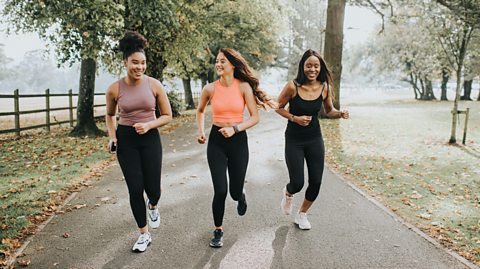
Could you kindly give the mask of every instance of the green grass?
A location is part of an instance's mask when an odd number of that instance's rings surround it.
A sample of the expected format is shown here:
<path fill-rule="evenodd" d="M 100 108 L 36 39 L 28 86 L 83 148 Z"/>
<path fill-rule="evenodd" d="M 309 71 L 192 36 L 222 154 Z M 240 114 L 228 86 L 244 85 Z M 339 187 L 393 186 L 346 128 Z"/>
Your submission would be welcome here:
<path fill-rule="evenodd" d="M 0 183 L 0 218 L 2 224 L 0 228 L 0 238 L 2 242 L 0 249 L 5 250 L 11 247 L 2 239 L 13 239 L 21 237 L 33 225 L 42 221 L 51 213 L 55 212 L 56 208 L 69 192 L 68 187 L 72 187 L 72 184 L 79 182 L 83 175 L 100 162 L 107 160 L 112 156 L 105 150 L 105 146 L 108 142 L 108 137 L 94 138 L 69 138 L 67 129 L 56 129 L 51 133 L 40 133 L 29 135 L 16 139 L 7 139 L 0 141 L 0 175 L 2 179 Z"/>
<path fill-rule="evenodd" d="M 343 121 L 322 120 L 321 124 L 325 139 L 327 151 L 327 162 L 336 170 L 343 174 L 350 180 L 381 201 L 403 218 L 436 238 L 445 245 L 457 251 L 463 256 L 480 265 L 480 106 L 480 102 L 462 103 L 462 106 L 469 106 L 473 112 L 470 119 L 466 146 L 451 145 L 447 143 L 450 136 L 451 114 L 452 102 L 395 101 L 397 100 L 362 102 L 361 98 L 349 97 L 344 104 L 351 112 L 351 119 Z M 457 141 L 461 141 L 463 128 L 463 119 L 458 127 Z"/>

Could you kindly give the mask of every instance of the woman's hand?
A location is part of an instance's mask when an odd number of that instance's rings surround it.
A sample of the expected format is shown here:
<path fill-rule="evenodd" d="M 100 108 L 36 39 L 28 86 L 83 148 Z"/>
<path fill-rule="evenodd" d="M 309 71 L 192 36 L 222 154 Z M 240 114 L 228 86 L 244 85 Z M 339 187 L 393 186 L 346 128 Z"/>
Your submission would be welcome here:
<path fill-rule="evenodd" d="M 136 132 L 141 135 L 142 135 L 149 131 L 150 129 L 150 127 L 148 123 L 136 123 L 132 126 L 134 127 Z"/>
<path fill-rule="evenodd" d="M 293 116 L 293 120 L 291 120 L 295 123 L 305 127 L 306 125 L 307 127 L 310 123 L 312 118 L 312 116 Z"/>
<path fill-rule="evenodd" d="M 340 118 L 347 119 L 349 118 L 349 112 L 347 110 L 343 110 L 341 111 L 340 112 Z"/>
<path fill-rule="evenodd" d="M 113 153 L 112 154 L 116 152 L 117 146 L 117 138 L 111 138 L 107 146 L 107 151 L 108 149 L 109 153 Z"/>
<path fill-rule="evenodd" d="M 228 138 L 234 135 L 235 133 L 235 131 L 233 127 L 224 127 L 219 130 L 219 132 L 226 138 Z"/>
<path fill-rule="evenodd" d="M 197 136 L 197 142 L 200 144 L 205 144 L 206 140 L 205 132 L 204 134 L 203 132 L 201 133 Z"/>

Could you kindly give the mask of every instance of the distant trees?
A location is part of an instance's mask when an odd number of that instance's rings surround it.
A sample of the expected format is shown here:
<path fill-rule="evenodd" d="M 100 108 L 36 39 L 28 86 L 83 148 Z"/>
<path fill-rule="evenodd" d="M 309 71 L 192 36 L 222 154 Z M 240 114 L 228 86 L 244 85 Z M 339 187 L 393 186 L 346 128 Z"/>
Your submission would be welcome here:
<path fill-rule="evenodd" d="M 13 60 L 5 56 L 3 47 L 4 45 L 0 43 L 0 81 L 1 81 L 7 78 L 9 75 L 11 71 L 8 67 L 8 63 L 9 63 Z"/>
<path fill-rule="evenodd" d="M 442 94 L 441 99 L 446 100 L 446 93 L 447 83 L 452 73 L 456 76 L 456 86 L 454 103 L 452 111 L 452 125 L 450 143 L 456 143 L 455 135 L 458 116 L 458 103 L 463 84 L 464 92 L 462 99 L 470 99 L 471 86 L 474 77 L 479 76 L 478 60 L 479 48 L 473 40 L 478 40 L 480 33 L 480 2 L 476 0 L 437 0 L 431 1 L 393 0 L 382 3 L 375 0 L 356 0 L 372 6 L 383 16 L 387 13 L 391 13 L 385 35 L 379 37 L 374 49 L 377 60 L 389 69 L 394 69 L 393 63 L 399 63 L 407 77 L 406 81 L 410 83 L 414 89 L 416 98 L 424 100 L 434 99 L 434 95 L 430 95 L 433 79 L 441 79 Z M 420 82 L 421 91 L 416 82 Z"/>
<path fill-rule="evenodd" d="M 111 55 L 115 45 L 111 39 L 118 36 L 123 24 L 123 17 L 118 15 L 122 13 L 122 6 L 112 1 L 105 1 L 87 0 L 83 1 L 69 0 L 37 1 L 20 0 L 18 1 L 5 1 L 3 15 L 10 24 L 14 26 L 14 31 L 23 31 L 36 32 L 44 39 L 52 43 L 55 47 L 56 54 L 60 63 L 70 63 L 81 62 L 79 94 L 77 109 L 77 123 L 71 134 L 77 136 L 93 135 L 94 136 L 103 134 L 95 124 L 93 114 L 93 105 L 94 89 L 97 66 L 97 61 L 103 57 L 107 58 Z"/>

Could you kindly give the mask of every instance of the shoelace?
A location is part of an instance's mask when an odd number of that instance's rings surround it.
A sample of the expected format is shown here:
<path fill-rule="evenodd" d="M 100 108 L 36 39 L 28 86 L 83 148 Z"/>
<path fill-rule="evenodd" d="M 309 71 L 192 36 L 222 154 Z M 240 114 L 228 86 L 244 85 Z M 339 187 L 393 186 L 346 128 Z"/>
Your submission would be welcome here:
<path fill-rule="evenodd" d="M 142 244 L 143 244 L 148 241 L 149 235 L 147 234 L 142 234 L 139 236 L 139 240 L 138 238 L 137 243 Z"/>
<path fill-rule="evenodd" d="M 149 209 L 150 214 L 152 219 L 154 220 L 158 219 L 159 214 L 158 210 L 154 209 Z"/>

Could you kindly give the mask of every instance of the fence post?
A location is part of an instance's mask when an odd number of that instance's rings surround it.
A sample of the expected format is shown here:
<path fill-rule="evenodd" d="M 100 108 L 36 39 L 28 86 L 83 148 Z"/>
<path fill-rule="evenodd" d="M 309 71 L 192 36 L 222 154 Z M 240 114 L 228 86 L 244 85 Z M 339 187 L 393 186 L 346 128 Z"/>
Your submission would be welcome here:
<path fill-rule="evenodd" d="M 71 88 L 68 92 L 69 98 L 69 114 L 70 126 L 72 127 L 74 126 L 73 119 L 73 97 L 72 90 Z"/>
<path fill-rule="evenodd" d="M 19 99 L 19 90 L 17 89 L 15 90 L 14 91 L 14 103 L 15 121 L 15 132 L 17 136 L 20 136 L 20 118 Z"/>
<path fill-rule="evenodd" d="M 49 89 L 46 89 L 45 92 L 45 101 L 46 119 L 46 129 L 49 133 L 50 131 L 50 94 Z"/>
<path fill-rule="evenodd" d="M 469 115 L 469 108 L 466 108 L 465 117 L 464 131 L 463 136 L 462 144 L 465 145 L 466 141 L 467 128 Z"/>

